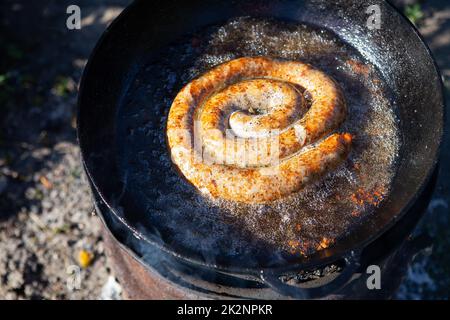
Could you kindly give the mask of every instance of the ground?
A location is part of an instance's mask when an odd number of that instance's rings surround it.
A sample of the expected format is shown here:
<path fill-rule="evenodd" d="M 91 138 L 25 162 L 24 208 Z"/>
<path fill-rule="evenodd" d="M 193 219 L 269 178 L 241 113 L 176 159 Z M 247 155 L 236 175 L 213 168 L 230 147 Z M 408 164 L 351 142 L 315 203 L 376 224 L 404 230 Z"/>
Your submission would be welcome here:
<path fill-rule="evenodd" d="M 120 287 L 116 282 L 104 252 L 99 220 L 92 215 L 93 209 L 87 183 L 82 171 L 76 138 L 75 123 L 77 88 L 83 68 L 93 47 L 108 24 L 120 13 L 130 0 L 67 1 L 63 0 L 32 1 L 20 0 L 3 0 L 0 4 L 0 102 L 2 113 L 0 125 L 0 299 L 105 299 L 120 298 Z M 404 299 L 450 298 L 450 223 L 449 219 L 450 171 L 450 139 L 447 135 L 443 148 L 441 172 L 434 198 L 416 233 L 427 231 L 435 239 L 432 255 L 416 257 L 396 297 Z M 445 80 L 447 99 L 450 93 L 450 3 L 445 0 L 427 0 L 420 11 L 409 6 L 409 16 L 417 20 L 418 25 L 434 53 Z M 80 5 L 82 15 L 82 29 L 69 31 L 66 27 L 66 8 L 71 4 Z"/>
<path fill-rule="evenodd" d="M 98 218 L 92 216 L 93 207 L 87 184 L 82 171 L 76 137 L 75 122 L 77 87 L 83 68 L 94 45 L 106 27 L 130 1 L 2 1 L 0 5 L 0 46 L 6 58 L 0 60 L 0 102 L 2 113 L 0 140 L 0 298 L 13 299 L 91 299 L 120 297 L 120 290 L 115 283 L 103 251 L 103 245 Z M 82 9 L 82 30 L 69 31 L 66 27 L 66 8 L 74 2 Z"/>

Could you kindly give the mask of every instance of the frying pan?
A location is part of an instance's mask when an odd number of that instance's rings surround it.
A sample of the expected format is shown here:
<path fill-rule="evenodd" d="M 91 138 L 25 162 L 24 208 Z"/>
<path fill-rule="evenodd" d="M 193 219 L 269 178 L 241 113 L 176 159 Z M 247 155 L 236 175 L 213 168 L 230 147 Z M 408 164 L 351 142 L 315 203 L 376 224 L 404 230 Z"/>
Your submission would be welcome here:
<path fill-rule="evenodd" d="M 331 1 L 262 1 L 258 0 L 240 1 L 217 0 L 207 1 L 188 0 L 184 1 L 136 1 L 125 10 L 106 31 L 94 51 L 85 70 L 80 86 L 78 124 L 78 135 L 84 167 L 95 195 L 109 208 L 111 214 L 145 245 L 155 248 L 186 263 L 203 267 L 212 268 L 225 273 L 256 277 L 275 289 L 296 297 L 314 296 L 320 292 L 288 286 L 279 280 L 279 275 L 300 270 L 311 269 L 339 260 L 344 260 L 346 265 L 341 274 L 328 288 L 338 287 L 347 280 L 359 266 L 361 251 L 390 228 L 405 215 L 424 190 L 437 163 L 443 131 L 444 105 L 442 82 L 438 71 L 430 52 L 416 29 L 389 2 L 378 0 L 371 1 L 371 5 L 378 5 L 381 10 L 381 30 L 367 28 L 368 15 L 366 2 L 346 0 Z M 125 96 L 137 73 L 144 65 L 149 53 L 176 40 L 183 35 L 200 30 L 205 26 L 222 23 L 229 19 L 241 16 L 266 17 L 315 25 L 332 31 L 350 45 L 379 70 L 388 86 L 394 94 L 402 140 L 397 170 L 389 196 L 372 215 L 329 248 L 296 260 L 263 261 L 246 257 L 219 255 L 212 261 L 201 252 L 188 249 L 163 235 L 157 224 L 145 223 L 148 219 L 148 212 L 142 209 L 135 196 L 136 188 L 127 184 L 120 170 L 117 158 L 122 148 L 117 129 L 121 120 L 117 112 L 124 102 Z M 165 183 L 152 176 L 156 185 Z"/>

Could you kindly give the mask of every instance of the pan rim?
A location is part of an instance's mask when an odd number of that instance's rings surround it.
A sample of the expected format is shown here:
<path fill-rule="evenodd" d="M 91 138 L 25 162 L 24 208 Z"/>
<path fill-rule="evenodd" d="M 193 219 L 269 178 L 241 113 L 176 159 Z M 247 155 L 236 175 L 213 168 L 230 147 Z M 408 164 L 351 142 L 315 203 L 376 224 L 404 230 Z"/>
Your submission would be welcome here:
<path fill-rule="evenodd" d="M 121 12 L 121 14 L 110 24 L 96 45 L 91 54 L 80 81 L 80 86 L 78 98 L 77 123 L 77 138 L 80 146 L 80 150 L 83 166 L 88 177 L 92 182 L 93 187 L 103 202 L 120 221 L 134 234 L 149 244 L 177 258 L 193 264 L 197 264 L 206 267 L 215 269 L 219 271 L 236 273 L 241 274 L 255 274 L 260 272 L 262 268 L 247 268 L 207 263 L 199 259 L 193 258 L 175 251 L 166 243 L 162 244 L 150 239 L 145 235 L 127 222 L 107 200 L 99 185 L 96 183 L 87 163 L 87 156 L 81 133 L 81 120 L 82 99 L 85 88 L 85 83 L 92 65 L 96 61 L 95 57 L 97 53 L 101 48 L 107 37 L 117 24 L 121 23 L 132 9 L 137 6 L 140 1 L 135 1 Z M 436 167 L 442 150 L 442 142 L 446 129 L 444 124 L 446 112 L 446 102 L 444 98 L 444 87 L 442 81 L 438 81 L 440 84 L 441 104 L 443 109 L 442 118 L 440 122 L 441 133 L 437 142 L 437 147 L 431 164 L 425 178 L 420 185 L 417 186 L 416 192 L 409 197 L 410 198 L 406 205 L 387 223 L 376 233 L 368 237 L 363 241 L 359 242 L 352 248 L 335 252 L 333 255 L 327 256 L 327 250 L 323 250 L 321 254 L 315 259 L 311 258 L 305 262 L 295 263 L 291 263 L 286 267 L 263 268 L 266 270 L 271 270 L 275 272 L 284 272 L 288 270 L 301 268 L 306 269 L 331 263 L 340 259 L 346 254 L 352 251 L 357 247 L 362 248 L 371 243 L 391 228 L 400 219 L 406 214 L 423 191 L 430 181 L 432 174 Z M 400 16 L 404 22 L 408 23 L 411 29 L 422 45 L 433 63 L 434 69 L 439 79 L 442 79 L 438 66 L 430 49 L 422 36 L 414 25 L 394 6 L 389 1 L 383 0 L 390 8 L 394 12 Z"/>

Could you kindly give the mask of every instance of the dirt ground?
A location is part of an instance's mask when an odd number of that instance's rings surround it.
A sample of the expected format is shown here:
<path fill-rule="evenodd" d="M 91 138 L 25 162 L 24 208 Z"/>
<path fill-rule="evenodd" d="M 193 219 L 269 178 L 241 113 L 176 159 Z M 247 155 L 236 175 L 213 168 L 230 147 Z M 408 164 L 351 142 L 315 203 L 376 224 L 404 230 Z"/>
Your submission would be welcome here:
<path fill-rule="evenodd" d="M 2 0 L 0 5 L 0 103 L 2 114 L 0 127 L 0 299 L 121 299 L 121 290 L 105 256 L 98 218 L 92 215 L 93 208 L 86 180 L 83 174 L 76 139 L 75 123 L 77 88 L 83 68 L 93 47 L 106 27 L 131 0 L 68 1 L 64 0 L 30 1 L 22 0 Z M 415 233 L 428 232 L 434 239 L 433 254 L 418 256 L 410 268 L 397 296 L 401 299 L 448 299 L 450 295 L 450 224 L 449 220 L 450 178 L 450 140 L 447 134 L 444 148 L 441 173 L 435 195 L 426 215 Z M 427 0 L 423 6 L 424 17 L 419 20 L 419 26 L 435 55 L 445 80 L 448 99 L 450 91 L 450 3 L 445 0 Z M 66 8 L 72 4 L 80 5 L 82 16 L 82 30 L 71 30 L 66 29 Z"/>
<path fill-rule="evenodd" d="M 120 288 L 116 283 L 104 255 L 99 220 L 91 214 L 93 209 L 89 191 L 81 166 L 78 146 L 76 142 L 75 119 L 77 87 L 83 68 L 92 49 L 104 29 L 123 9 L 130 1 L 2 1 L 0 5 L 0 46 L 6 51 L 8 79 L 6 88 L 2 87 L 0 101 L 4 110 L 0 138 L 0 298 L 13 299 L 83 299 L 120 298 Z M 82 30 L 69 31 L 66 27 L 66 8 L 74 3 L 80 6 L 82 15 Z"/>

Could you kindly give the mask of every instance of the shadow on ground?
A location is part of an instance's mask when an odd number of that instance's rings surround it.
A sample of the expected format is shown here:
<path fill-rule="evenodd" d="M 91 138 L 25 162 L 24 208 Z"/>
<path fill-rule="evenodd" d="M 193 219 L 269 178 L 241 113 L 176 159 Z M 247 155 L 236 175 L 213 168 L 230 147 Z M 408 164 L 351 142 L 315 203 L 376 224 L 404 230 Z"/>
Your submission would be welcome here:
<path fill-rule="evenodd" d="M 12 217 L 23 208 L 40 207 L 45 189 L 51 185 L 45 178 L 45 172 L 49 164 L 57 163 L 62 155 L 54 151 L 55 145 L 62 141 L 76 143 L 75 116 L 77 87 L 85 62 L 96 41 L 107 25 L 122 9 L 129 1 L 77 1 L 41 1 L 5 0 L 0 3 L 0 47 L 2 59 L 0 61 L 0 103 L 2 110 L 2 118 L 0 122 L 0 221 Z M 82 9 L 82 30 L 71 30 L 66 29 L 66 8 L 71 4 L 78 4 Z"/>
<path fill-rule="evenodd" d="M 130 1 L 120 0 L 102 0 L 98 1 L 78 0 L 73 1 L 61 0 L 33 1 L 21 0 L 2 0 L 0 6 L 0 106 L 2 113 L 0 121 L 0 299 L 96 299 L 101 297 L 105 283 L 114 283 L 114 278 L 110 271 L 103 252 L 103 244 L 97 219 L 91 216 L 92 205 L 87 184 L 83 176 L 76 139 L 75 123 L 77 86 L 89 55 L 104 29 Z M 90 267 L 79 271 L 81 287 L 75 291 L 66 286 L 67 268 L 79 267 L 79 252 L 88 252 L 91 256 Z M 67 6 L 74 4 L 80 5 L 82 18 L 82 29 L 70 31 L 66 28 Z"/>

